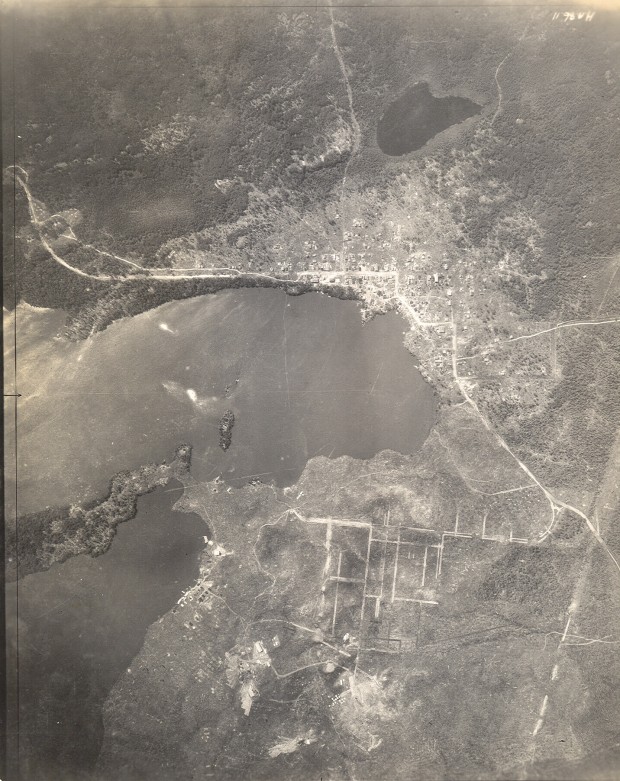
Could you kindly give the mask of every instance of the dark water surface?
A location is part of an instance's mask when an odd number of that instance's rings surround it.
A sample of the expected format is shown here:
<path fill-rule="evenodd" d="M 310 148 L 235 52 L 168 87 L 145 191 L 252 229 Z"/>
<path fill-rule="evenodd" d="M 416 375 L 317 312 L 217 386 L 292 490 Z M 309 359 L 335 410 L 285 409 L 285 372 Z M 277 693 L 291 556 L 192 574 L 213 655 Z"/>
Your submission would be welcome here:
<path fill-rule="evenodd" d="M 414 454 L 428 435 L 435 413 L 435 398 L 403 344 L 404 321 L 392 312 L 362 325 L 358 304 L 313 293 L 293 298 L 277 290 L 243 289 L 166 304 L 147 313 L 119 322 L 77 345 L 55 337 L 62 325 L 63 313 L 21 307 L 18 313 L 18 374 L 21 393 L 19 423 L 19 511 L 24 513 L 101 496 L 115 472 L 171 457 L 177 444 L 188 441 L 193 447 L 192 473 L 198 480 L 221 476 L 238 485 L 255 476 L 283 485 L 295 482 L 309 458 L 317 454 L 368 458 L 384 448 Z M 218 422 L 228 408 L 236 414 L 231 447 L 225 452 L 219 447 Z"/>
<path fill-rule="evenodd" d="M 202 480 L 220 475 L 238 485 L 255 476 L 285 484 L 294 481 L 312 455 L 369 457 L 385 448 L 412 454 L 423 444 L 433 422 L 436 400 L 403 345 L 404 322 L 394 314 L 378 317 L 363 326 L 357 304 L 313 294 L 290 298 L 280 291 L 248 289 L 180 301 L 118 323 L 83 343 L 72 344 L 56 337 L 64 322 L 62 313 L 22 307 L 18 310 L 19 440 L 19 497 L 21 513 L 103 495 L 114 472 L 170 457 L 180 442 L 193 444 L 192 476 Z M 25 577 L 19 584 L 20 722 L 22 768 L 24 779 L 80 779 L 97 758 L 102 733 L 101 706 L 111 687 L 139 650 L 149 625 L 169 610 L 196 576 L 206 525 L 196 516 L 171 511 L 179 492 L 159 489 L 139 499 L 137 517 L 121 525 L 109 552 L 96 559 L 80 555 L 46 572 Z M 231 447 L 225 453 L 219 446 L 218 420 L 227 408 L 236 414 Z"/>
<path fill-rule="evenodd" d="M 466 98 L 452 96 L 437 98 L 431 94 L 428 84 L 420 83 L 408 89 L 387 107 L 377 126 L 377 141 L 381 150 L 388 155 L 399 156 L 420 149 L 433 137 L 451 126 L 479 113 L 481 106 Z"/>
<path fill-rule="evenodd" d="M 80 555 L 47 571 L 26 577 L 19 582 L 20 720 L 20 765 L 22 777 L 30 781 L 47 778 L 71 781 L 92 766 L 97 756 L 103 735 L 101 709 L 106 696 L 119 676 L 125 672 L 140 649 L 149 625 L 172 608 L 181 594 L 198 577 L 199 555 L 207 529 L 198 515 L 175 512 L 170 508 L 180 495 L 178 481 L 139 498 L 135 519 L 120 525 L 109 552 L 97 558 Z"/>

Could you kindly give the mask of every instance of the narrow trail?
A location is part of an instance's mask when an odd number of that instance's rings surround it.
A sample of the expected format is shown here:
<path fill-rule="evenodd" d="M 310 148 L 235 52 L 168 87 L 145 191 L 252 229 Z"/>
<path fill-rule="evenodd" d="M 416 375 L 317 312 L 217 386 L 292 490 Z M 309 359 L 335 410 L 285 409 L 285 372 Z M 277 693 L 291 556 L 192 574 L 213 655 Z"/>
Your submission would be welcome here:
<path fill-rule="evenodd" d="M 576 617 L 581 607 L 584 592 L 594 564 L 593 557 L 595 542 L 591 539 L 583 558 L 583 566 L 572 591 L 571 601 L 566 611 L 566 622 L 562 632 L 556 631 L 548 633 L 561 636 L 556 647 L 554 662 L 548 680 L 540 707 L 536 715 L 531 737 L 529 764 L 534 762 L 538 748 L 537 735 L 545 728 L 545 719 L 550 703 L 553 708 L 554 700 L 557 695 L 556 682 L 560 677 L 564 655 L 563 649 L 568 646 L 587 646 L 595 644 L 618 644 L 617 640 L 607 638 L 589 638 L 568 631 L 574 625 Z M 618 489 L 617 476 L 620 465 L 620 432 L 618 432 L 611 453 L 607 468 L 599 489 L 595 504 L 595 516 L 597 520 L 596 538 L 600 537 L 600 529 L 598 525 L 599 514 L 612 503 L 616 508 L 618 503 Z M 584 609 L 587 617 L 588 610 Z"/>
<path fill-rule="evenodd" d="M 174 269 L 162 269 L 163 273 L 156 273 L 136 263 L 83 243 L 73 235 L 72 239 L 104 256 L 123 261 L 142 270 L 144 274 L 133 274 L 126 276 L 107 274 L 91 274 L 71 265 L 55 252 L 43 235 L 41 228 L 49 218 L 37 215 L 37 206 L 28 185 L 28 173 L 19 166 L 11 166 L 14 176 L 26 195 L 31 221 L 37 230 L 42 245 L 53 259 L 63 267 L 84 278 L 112 283 L 133 280 L 162 280 L 166 281 L 190 279 L 232 279 L 245 275 L 238 271 L 228 274 L 214 274 L 212 269 L 205 269 L 204 273 L 180 274 Z M 550 504 L 552 515 L 551 521 L 545 530 L 539 535 L 538 542 L 544 541 L 551 533 L 561 510 L 567 510 L 574 513 L 585 522 L 593 536 L 602 547 L 620 572 L 620 564 L 601 536 L 599 530 L 584 512 L 558 499 L 541 483 L 527 466 L 521 461 L 482 413 L 477 404 L 467 391 L 465 380 L 458 375 L 458 345 L 456 325 L 453 312 L 449 324 L 452 330 L 452 371 L 454 382 L 465 401 L 495 440 L 513 459 L 534 485 L 540 489 Z M 360 132 L 353 108 L 352 94 L 344 62 L 337 43 L 334 26 L 333 11 L 330 6 L 331 32 L 335 52 L 341 67 L 349 98 L 352 124 L 355 132 L 354 151 L 359 147 Z M 397 274 L 395 284 L 395 297 L 407 315 L 412 326 L 424 327 L 431 324 L 424 323 L 405 296 L 400 293 Z M 564 327 L 575 327 L 620 322 L 620 317 L 603 321 L 565 323 L 538 333 L 515 338 L 509 341 L 528 338 Z M 294 280 L 277 278 L 254 272 L 247 276 L 265 278 L 280 283 Z M 344 174 L 342 187 L 344 191 L 349 158 Z M 345 257 L 342 250 L 341 261 Z"/>
<path fill-rule="evenodd" d="M 620 573 L 620 564 L 611 551 L 601 536 L 599 531 L 584 512 L 565 502 L 556 498 L 536 477 L 528 467 L 518 457 L 482 413 L 474 399 L 469 394 L 465 386 L 465 381 L 458 375 L 458 349 L 456 324 L 453 315 L 451 320 L 452 330 L 452 369 L 454 380 L 461 394 L 475 413 L 484 426 L 495 439 L 500 446 L 512 457 L 519 467 L 542 492 L 549 502 L 552 512 L 552 520 L 548 527 L 539 537 L 538 542 L 544 541 L 550 534 L 557 519 L 558 513 L 563 509 L 574 513 L 584 521 L 595 538 L 605 551 Z"/>
<path fill-rule="evenodd" d="M 554 333 L 560 330 L 574 328 L 601 326 L 620 323 L 620 317 L 613 317 L 604 319 L 585 321 L 572 321 L 562 322 L 557 324 L 533 333 L 510 338 L 496 343 L 488 344 L 479 351 L 469 355 L 460 357 L 458 361 L 467 361 L 486 356 L 495 352 L 504 345 L 508 345 L 519 341 L 532 339 L 545 334 Z"/>
<path fill-rule="evenodd" d="M 35 201 L 26 182 L 28 181 L 28 174 L 20 168 L 25 176 L 25 180 L 20 177 L 14 167 L 13 172 L 15 179 L 20 185 L 24 191 L 27 198 L 30 217 L 32 223 L 37 230 L 41 243 L 53 259 L 58 263 L 64 267 L 80 276 L 90 279 L 108 281 L 114 281 L 116 277 L 109 275 L 93 275 L 76 268 L 67 263 L 64 259 L 57 255 L 43 236 L 41 230 L 42 226 L 46 220 L 40 220 L 37 215 Z"/>
<path fill-rule="evenodd" d="M 607 285 L 597 310 L 598 315 L 606 302 L 607 297 L 614 284 L 617 275 L 620 268 L 620 258 L 612 256 L 610 257 L 616 262 L 616 266 L 610 279 Z"/>
<path fill-rule="evenodd" d="M 552 327 L 530 334 L 511 338 L 498 344 L 504 344 L 534 338 L 540 335 L 556 331 L 561 329 L 574 327 L 595 326 L 609 324 L 620 323 L 620 317 L 613 318 L 601 320 L 571 322 L 561 323 L 556 326 Z"/>
<path fill-rule="evenodd" d="M 92 250 L 98 254 L 131 266 L 140 270 L 146 271 L 147 269 L 139 264 L 126 258 L 117 255 L 104 250 L 99 249 L 93 245 L 80 241 L 71 228 L 69 228 L 70 234 L 62 234 L 64 238 L 77 242 L 84 248 Z"/>
<path fill-rule="evenodd" d="M 342 244 L 340 254 L 340 264 L 343 271 L 345 266 L 344 261 L 344 232 L 345 234 L 343 213 L 344 198 L 346 187 L 348 171 L 349 167 L 361 144 L 361 130 L 354 109 L 353 95 L 347 71 L 345 62 L 338 44 L 335 28 L 335 22 L 333 12 L 333 8 L 330 4 L 329 8 L 330 20 L 330 30 L 332 41 L 333 50 L 339 64 L 346 90 L 349 105 L 350 123 L 352 132 L 351 147 L 351 151 L 345 165 L 341 187 L 340 205 L 341 219 Z"/>
<path fill-rule="evenodd" d="M 513 54 L 511 50 L 504 58 L 499 64 L 495 72 L 494 77 L 496 83 L 498 94 L 498 104 L 495 112 L 490 122 L 490 126 L 492 127 L 495 121 L 501 112 L 502 108 L 503 93 L 501 87 L 498 77 L 501 69 L 505 63 Z"/>
<path fill-rule="evenodd" d="M 499 80 L 499 74 L 504 65 L 514 54 L 519 45 L 524 39 L 529 29 L 531 23 L 528 23 L 520 37 L 518 39 L 514 47 L 502 60 L 497 67 L 494 75 L 494 79 L 497 87 L 498 97 L 498 104 L 495 112 L 490 122 L 489 127 L 492 127 L 495 121 L 500 114 L 502 110 L 503 92 Z"/>
<path fill-rule="evenodd" d="M 223 266 L 206 269 L 195 269 L 196 273 L 176 273 L 180 271 L 187 272 L 191 269 L 164 268 L 158 271 L 141 265 L 131 260 L 97 248 L 90 244 L 81 241 L 69 227 L 71 234 L 62 234 L 64 238 L 77 242 L 82 247 L 93 251 L 100 255 L 126 264 L 145 273 L 133 273 L 127 276 L 115 274 L 94 274 L 86 272 L 70 264 L 57 254 L 42 234 L 42 226 L 55 215 L 41 219 L 37 214 L 36 203 L 28 185 L 28 174 L 19 166 L 11 166 L 16 181 L 21 187 L 26 195 L 31 222 L 37 232 L 42 245 L 55 262 L 79 276 L 97 281 L 114 282 L 122 282 L 134 280 L 156 280 L 163 281 L 201 279 L 231 279 L 243 277 L 266 279 L 279 283 L 297 281 L 289 278 L 280 278 L 258 272 L 244 272 Z M 213 273 L 217 271 L 225 271 L 231 273 Z M 21 171 L 21 176 L 17 171 Z"/>

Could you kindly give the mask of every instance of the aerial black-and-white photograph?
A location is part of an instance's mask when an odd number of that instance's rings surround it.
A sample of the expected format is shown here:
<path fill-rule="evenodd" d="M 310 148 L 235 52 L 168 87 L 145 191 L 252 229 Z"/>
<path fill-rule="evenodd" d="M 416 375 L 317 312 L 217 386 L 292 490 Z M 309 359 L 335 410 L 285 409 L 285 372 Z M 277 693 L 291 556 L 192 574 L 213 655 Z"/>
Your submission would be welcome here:
<path fill-rule="evenodd" d="M 161 0 L 6 0 L 1 10 L 4 417 L 4 720 L 1 781 L 618 781 L 620 765 L 620 6 L 523 2 L 317 2 Z"/>

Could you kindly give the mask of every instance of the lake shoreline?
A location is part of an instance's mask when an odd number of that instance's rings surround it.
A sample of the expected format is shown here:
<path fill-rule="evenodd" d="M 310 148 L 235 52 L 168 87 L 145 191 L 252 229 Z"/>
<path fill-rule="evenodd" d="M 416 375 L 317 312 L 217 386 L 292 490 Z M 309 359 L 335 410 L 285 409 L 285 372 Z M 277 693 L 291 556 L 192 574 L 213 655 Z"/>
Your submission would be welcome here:
<path fill-rule="evenodd" d="M 139 497 L 137 512 L 132 522 L 120 524 L 108 552 L 95 558 L 84 555 L 75 556 L 48 570 L 28 576 L 19 582 L 20 658 L 20 758 L 29 778 L 91 778 L 104 736 L 102 708 L 114 684 L 131 666 L 150 628 L 173 608 L 181 595 L 198 577 L 201 552 L 204 546 L 205 522 L 195 513 L 175 510 L 176 495 L 162 485 Z M 168 484 L 181 491 L 183 485 L 173 476 Z"/>
<path fill-rule="evenodd" d="M 359 305 L 318 294 L 290 297 L 277 290 L 242 289 L 166 303 L 151 312 L 124 318 L 82 344 L 58 336 L 62 314 L 29 312 L 22 322 L 21 385 L 29 401 L 21 418 L 21 516 L 98 500 L 109 491 L 109 475 L 159 462 L 182 441 L 192 444 L 192 479 L 205 483 L 217 477 L 234 487 L 256 480 L 282 487 L 296 483 L 309 460 L 319 453 L 334 458 L 344 454 L 363 461 L 386 449 L 407 455 L 416 453 L 436 421 L 437 396 L 407 347 L 408 323 L 396 309 L 365 322 Z M 219 426 L 227 410 L 235 417 L 231 447 L 221 448 Z M 62 409 L 73 417 L 70 429 L 63 423 Z"/>
<path fill-rule="evenodd" d="M 321 293 L 335 299 L 358 301 L 362 300 L 361 292 L 349 287 L 285 279 L 280 280 L 247 273 L 232 277 L 222 277 L 207 279 L 151 280 L 135 280 L 129 277 L 112 290 L 114 295 L 104 300 L 104 306 L 100 306 L 100 299 L 68 311 L 68 321 L 65 335 L 72 341 L 81 341 L 105 329 L 117 320 L 141 314 L 165 304 L 190 298 L 214 294 L 222 291 L 249 288 L 260 288 L 281 290 L 288 296 L 296 297 L 311 293 Z"/>
<path fill-rule="evenodd" d="M 50 569 L 53 565 L 62 563 L 73 556 L 85 554 L 95 557 L 105 554 L 112 544 L 117 532 L 118 525 L 132 520 L 138 512 L 138 499 L 175 479 L 180 480 L 190 472 L 192 445 L 182 444 L 176 447 L 174 459 L 169 463 L 141 465 L 130 471 L 124 470 L 115 474 L 110 480 L 107 494 L 98 499 L 89 500 L 79 507 L 72 506 L 52 507 L 42 511 L 18 516 L 17 520 L 18 530 L 11 526 L 7 528 L 7 564 L 6 579 L 11 582 L 32 574 Z"/>

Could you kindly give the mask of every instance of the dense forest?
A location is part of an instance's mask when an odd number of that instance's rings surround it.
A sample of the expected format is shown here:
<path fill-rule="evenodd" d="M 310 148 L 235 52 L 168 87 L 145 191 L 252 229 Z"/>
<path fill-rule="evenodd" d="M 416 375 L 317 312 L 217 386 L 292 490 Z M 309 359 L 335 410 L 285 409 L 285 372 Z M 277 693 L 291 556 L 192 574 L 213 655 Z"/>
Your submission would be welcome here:
<path fill-rule="evenodd" d="M 131 471 L 118 472 L 111 480 L 108 494 L 105 498 L 70 507 L 50 507 L 41 511 L 21 516 L 17 524 L 8 524 L 6 530 L 6 546 L 8 557 L 7 578 L 12 580 L 43 570 L 72 556 L 87 553 L 93 556 L 101 555 L 108 550 L 116 533 L 116 526 L 135 517 L 139 497 L 154 490 L 159 485 L 164 485 L 173 477 L 186 477 L 190 468 L 192 447 L 183 443 L 177 447 L 174 460 L 170 464 L 146 465 Z"/>
<path fill-rule="evenodd" d="M 33 175 L 34 193 L 55 212 L 77 208 L 81 217 L 79 232 L 81 239 L 155 267 L 165 262 L 156 251 L 171 239 L 235 221 L 247 208 L 249 186 L 284 188 L 303 212 L 324 201 L 339 183 L 349 155 L 335 154 L 326 167 L 301 166 L 294 161 L 329 151 L 329 130 L 350 122 L 346 90 L 331 39 L 329 14 L 241 8 L 233 14 L 193 8 L 173 15 L 152 9 L 125 9 L 116 13 L 98 12 L 31 14 L 26 10 L 16 20 L 16 156 Z M 439 135 L 412 156 L 450 166 L 454 149 L 472 148 L 479 156 L 477 176 L 509 185 L 513 200 L 530 209 L 542 227 L 548 274 L 533 296 L 537 315 L 561 308 L 565 296 L 572 300 L 585 266 L 596 270 L 599 258 L 617 250 L 614 210 L 616 187 L 608 162 L 615 155 L 619 69 L 615 23 L 601 11 L 592 22 L 576 28 L 554 24 L 551 15 L 541 10 L 503 9 L 481 16 L 472 9 L 372 9 L 340 11 L 334 24 L 349 77 L 363 143 L 349 170 L 356 187 L 387 182 L 400 165 L 378 150 L 376 128 L 390 103 L 414 84 L 426 82 L 436 97 L 451 96 L 481 104 L 483 114 Z M 494 216 L 480 200 L 459 204 L 468 237 L 474 245 L 485 241 Z M 44 284 L 32 263 L 19 282 L 22 297 Z M 18 201 L 17 225 L 26 224 Z M 75 300 L 71 279 L 65 298 Z M 7 199 L 13 185 L 5 177 Z M 503 93 L 499 112 L 498 84 Z"/>
<path fill-rule="evenodd" d="M 235 14 L 189 9 L 174 15 L 150 9 L 126 9 L 111 13 L 104 10 L 30 15 L 26 12 L 16 23 L 18 100 L 16 106 L 17 154 L 23 166 L 36 172 L 37 195 L 56 211 L 77 207 L 83 216 L 81 235 L 122 253 L 152 254 L 168 239 L 237 217 L 247 204 L 243 182 L 223 193 L 214 183 L 241 175 L 245 182 L 258 182 L 264 177 L 288 176 L 292 152 L 303 150 L 339 113 L 343 90 L 338 70 L 329 56 L 313 57 L 321 35 L 320 27 L 307 15 L 298 23 L 300 33 L 291 32 L 275 11 L 239 11 Z M 132 23 L 137 13 L 143 17 L 140 25 Z"/>
<path fill-rule="evenodd" d="M 301 224 L 309 225 L 327 247 L 334 240 L 343 178 L 346 170 L 348 219 L 354 218 L 355 194 L 373 189 L 393 201 L 394 183 L 404 170 L 422 172 L 435 195 L 448 204 L 459 232 L 453 252 L 518 257 L 520 274 L 500 278 L 497 285 L 521 319 L 558 320 L 605 312 L 616 296 L 600 299 L 597 278 L 615 279 L 608 262 L 618 250 L 616 177 L 610 162 L 617 155 L 620 65 L 618 19 L 600 10 L 590 23 L 559 24 L 546 9 L 505 8 L 482 14 L 476 9 L 367 9 L 313 12 L 239 8 L 233 13 L 191 8 L 173 15 L 154 9 L 18 15 L 16 26 L 16 156 L 29 173 L 33 192 L 53 213 L 76 209 L 76 231 L 84 241 L 152 267 L 168 266 L 176 241 L 208 253 L 215 236 L 232 259 L 249 258 L 247 271 L 266 272 L 272 262 L 268 239 L 286 224 L 293 255 Z M 278 285 L 295 295 L 317 286 L 270 281 L 250 275 L 238 280 L 122 281 L 107 283 L 80 277 L 52 262 L 30 226 L 24 197 L 16 194 L 18 298 L 40 306 L 63 307 L 71 316 L 70 335 L 79 339 L 121 317 L 132 315 L 170 300 L 213 292 L 224 286 Z M 489 388 L 489 414 L 517 446 L 544 450 L 563 415 L 571 411 L 571 443 L 602 465 L 617 415 L 611 392 L 620 370 L 607 337 L 592 350 L 585 339 L 563 354 L 564 376 L 546 409 L 515 427 L 515 406 Z M 434 97 L 474 102 L 482 112 L 436 134 L 419 149 L 395 158 L 382 153 L 376 131 L 388 107 L 418 84 L 427 84 Z M 596 380 L 601 404 L 594 419 L 585 420 L 576 408 L 591 389 L 583 384 L 583 365 Z M 98 271 L 97 261 L 77 246 L 64 246 L 75 267 Z M 354 117 L 361 135 L 355 155 L 351 154 Z M 326 292 L 342 298 L 355 295 L 335 285 Z M 5 175 L 5 197 L 12 206 L 13 182 Z M 489 300 L 485 323 L 496 318 L 495 303 Z"/>

